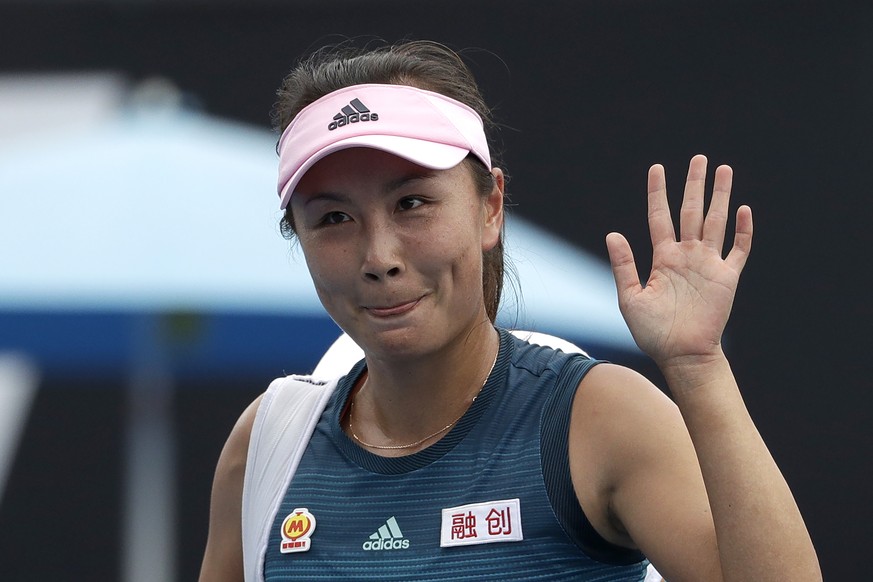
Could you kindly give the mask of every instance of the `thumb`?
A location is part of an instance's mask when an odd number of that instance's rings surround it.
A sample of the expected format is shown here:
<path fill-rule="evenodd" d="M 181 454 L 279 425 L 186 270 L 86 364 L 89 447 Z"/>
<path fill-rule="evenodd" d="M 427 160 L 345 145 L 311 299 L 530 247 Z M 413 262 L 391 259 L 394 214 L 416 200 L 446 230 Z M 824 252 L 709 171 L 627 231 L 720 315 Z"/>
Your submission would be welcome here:
<path fill-rule="evenodd" d="M 606 240 L 607 250 L 619 298 L 625 297 L 628 293 L 641 287 L 639 278 L 632 250 L 626 238 L 618 232 L 612 232 L 607 235 Z"/>

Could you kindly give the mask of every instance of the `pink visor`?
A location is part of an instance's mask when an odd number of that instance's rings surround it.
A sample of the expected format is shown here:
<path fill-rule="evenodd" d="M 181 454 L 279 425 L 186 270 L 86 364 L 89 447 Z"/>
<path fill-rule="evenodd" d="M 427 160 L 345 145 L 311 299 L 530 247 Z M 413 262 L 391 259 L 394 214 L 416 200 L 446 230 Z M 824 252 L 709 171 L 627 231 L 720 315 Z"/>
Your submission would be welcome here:
<path fill-rule="evenodd" d="M 471 152 L 491 170 L 490 156 L 481 118 L 473 109 L 462 103 L 437 93 L 403 85 L 364 84 L 347 87 L 328 94 L 302 109 L 285 130 L 279 142 L 279 167 L 278 190 L 282 209 L 286 207 L 296 186 L 308 169 L 325 156 L 340 150 L 355 147 L 367 147 L 384 151 L 431 169 L 448 169 L 456 166 Z"/>

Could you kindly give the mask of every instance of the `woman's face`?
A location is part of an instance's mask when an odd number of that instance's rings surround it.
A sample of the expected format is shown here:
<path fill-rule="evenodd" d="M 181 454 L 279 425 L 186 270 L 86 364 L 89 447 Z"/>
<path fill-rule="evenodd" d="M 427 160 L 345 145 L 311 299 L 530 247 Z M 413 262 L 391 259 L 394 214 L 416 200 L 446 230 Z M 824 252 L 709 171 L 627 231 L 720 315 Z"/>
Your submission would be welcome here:
<path fill-rule="evenodd" d="M 466 336 L 475 325 L 488 322 L 482 292 L 482 253 L 497 244 L 502 224 L 502 174 L 495 169 L 496 187 L 487 198 L 477 193 L 470 168 L 465 162 L 449 170 L 432 171 L 390 154 L 373 149 L 355 148 L 332 153 L 312 167 L 299 184 L 291 202 L 298 237 L 318 294 L 329 315 L 372 357 L 387 358 L 429 353 Z"/>

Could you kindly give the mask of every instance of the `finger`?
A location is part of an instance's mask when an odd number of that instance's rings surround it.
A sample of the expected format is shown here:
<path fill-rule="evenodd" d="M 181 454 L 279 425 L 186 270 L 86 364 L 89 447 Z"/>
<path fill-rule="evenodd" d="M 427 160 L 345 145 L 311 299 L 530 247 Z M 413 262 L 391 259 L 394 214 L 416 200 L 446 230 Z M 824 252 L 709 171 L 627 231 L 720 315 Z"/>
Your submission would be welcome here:
<path fill-rule="evenodd" d="M 691 159 L 687 176 L 683 200 L 680 212 L 680 241 L 701 240 L 704 220 L 704 204 L 707 158 L 702 155 L 696 155 Z"/>
<path fill-rule="evenodd" d="M 729 166 L 723 165 L 717 168 L 715 174 L 712 199 L 707 212 L 703 228 L 703 240 L 706 245 L 717 250 L 721 254 L 723 248 L 732 186 L 732 170 Z"/>
<path fill-rule="evenodd" d="M 653 247 L 657 247 L 662 242 L 675 242 L 675 233 L 667 199 L 665 172 L 662 165 L 656 164 L 649 169 L 648 178 L 648 221 L 651 239 Z"/>
<path fill-rule="evenodd" d="M 607 235 L 606 240 L 607 249 L 620 304 L 622 303 L 624 298 L 641 288 L 639 276 L 631 248 L 625 237 L 619 233 L 614 232 Z"/>
<path fill-rule="evenodd" d="M 736 223 L 736 228 L 734 238 L 734 244 L 725 260 L 726 264 L 737 272 L 740 273 L 744 267 L 751 250 L 753 231 L 753 224 L 751 207 L 744 205 L 737 210 Z"/>

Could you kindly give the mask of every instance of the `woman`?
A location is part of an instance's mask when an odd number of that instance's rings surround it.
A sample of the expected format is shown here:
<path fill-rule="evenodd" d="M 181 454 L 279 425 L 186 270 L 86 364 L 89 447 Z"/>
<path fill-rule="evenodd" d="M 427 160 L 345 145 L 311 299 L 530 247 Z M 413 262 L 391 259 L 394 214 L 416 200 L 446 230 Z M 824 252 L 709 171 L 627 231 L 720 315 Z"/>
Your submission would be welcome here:
<path fill-rule="evenodd" d="M 284 82 L 276 112 L 281 130 L 279 194 L 285 213 L 284 228 L 298 238 L 319 296 L 328 313 L 363 350 L 366 358 L 320 392 L 324 407 L 311 412 L 313 430 L 300 437 L 302 456 L 279 469 L 270 459 L 285 455 L 286 445 L 267 447 L 276 429 L 304 423 L 297 412 L 284 414 L 311 380 L 278 381 L 243 413 L 223 450 L 216 473 L 202 580 L 242 580 L 244 545 L 246 579 L 452 579 L 643 580 L 648 558 L 668 580 L 820 580 L 815 552 L 791 494 L 746 411 L 720 343 L 739 278 L 752 244 L 751 209 L 740 207 L 732 250 L 721 258 L 732 177 L 727 165 L 716 169 L 710 210 L 704 215 L 705 157 L 691 159 L 677 238 L 667 204 L 663 167 L 654 165 L 649 172 L 649 221 L 654 251 L 652 274 L 643 288 L 627 240 L 613 232 L 606 240 L 623 314 L 639 346 L 658 364 L 671 389 L 673 402 L 643 377 L 625 368 L 521 341 L 493 325 L 503 280 L 502 245 L 504 174 L 492 161 L 483 125 L 489 115 L 470 73 L 456 54 L 438 44 L 417 42 L 352 54 L 318 54 L 298 67 Z M 262 526 L 247 508 L 274 497 Z"/>

